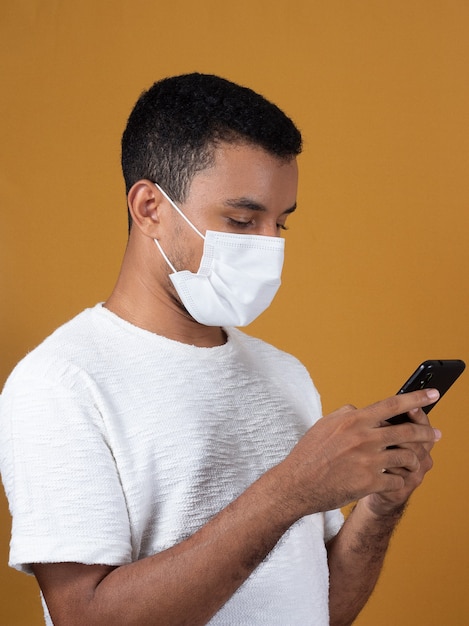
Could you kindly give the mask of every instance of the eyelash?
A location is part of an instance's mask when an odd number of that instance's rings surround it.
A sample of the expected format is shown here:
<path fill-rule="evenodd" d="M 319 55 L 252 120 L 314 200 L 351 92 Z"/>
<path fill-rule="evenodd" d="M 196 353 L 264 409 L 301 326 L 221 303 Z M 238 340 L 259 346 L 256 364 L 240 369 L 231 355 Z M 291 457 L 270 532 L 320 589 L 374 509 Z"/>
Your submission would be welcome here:
<path fill-rule="evenodd" d="M 252 225 L 253 221 L 244 222 L 238 221 L 232 218 L 228 218 L 229 223 L 234 226 L 238 228 L 246 228 Z M 277 228 L 278 228 L 283 231 L 287 231 L 288 229 L 287 225 L 281 224 L 277 224 Z"/>

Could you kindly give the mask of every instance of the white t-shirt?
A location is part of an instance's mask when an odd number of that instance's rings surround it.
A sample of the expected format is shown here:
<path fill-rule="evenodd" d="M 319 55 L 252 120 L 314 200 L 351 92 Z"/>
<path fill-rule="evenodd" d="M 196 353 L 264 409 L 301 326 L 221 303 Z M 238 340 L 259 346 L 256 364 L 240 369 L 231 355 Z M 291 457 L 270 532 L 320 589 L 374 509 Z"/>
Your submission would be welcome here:
<path fill-rule="evenodd" d="M 4 387 L 0 410 L 0 467 L 13 518 L 10 566 L 30 573 L 30 563 L 71 561 L 89 564 L 123 565 L 161 551 L 190 536 L 266 471 L 283 459 L 302 435 L 321 415 L 319 396 L 305 368 L 295 358 L 235 329 L 227 329 L 228 343 L 214 348 L 201 348 L 173 341 L 136 327 L 99 305 L 86 310 L 56 331 L 17 366 Z M 328 572 L 324 542 L 338 531 L 343 520 L 340 511 L 307 516 L 290 528 L 269 556 L 210 622 L 225 625 L 328 625 Z"/>

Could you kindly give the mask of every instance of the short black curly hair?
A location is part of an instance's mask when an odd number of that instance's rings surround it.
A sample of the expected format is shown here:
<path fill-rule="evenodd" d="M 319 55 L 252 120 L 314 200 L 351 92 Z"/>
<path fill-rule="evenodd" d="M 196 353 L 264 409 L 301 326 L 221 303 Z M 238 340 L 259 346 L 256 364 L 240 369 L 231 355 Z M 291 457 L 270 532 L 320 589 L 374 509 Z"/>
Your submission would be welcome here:
<path fill-rule="evenodd" d="M 288 161 L 301 153 L 302 143 L 301 134 L 292 121 L 278 107 L 250 89 L 214 75 L 192 73 L 166 78 L 157 82 L 140 96 L 129 117 L 122 139 L 122 168 L 127 192 L 138 180 L 147 179 L 156 182 L 177 201 L 184 201 L 191 181 L 194 175 L 211 164 L 215 145 L 221 141 L 247 143 L 260 146 L 270 153 Z"/>

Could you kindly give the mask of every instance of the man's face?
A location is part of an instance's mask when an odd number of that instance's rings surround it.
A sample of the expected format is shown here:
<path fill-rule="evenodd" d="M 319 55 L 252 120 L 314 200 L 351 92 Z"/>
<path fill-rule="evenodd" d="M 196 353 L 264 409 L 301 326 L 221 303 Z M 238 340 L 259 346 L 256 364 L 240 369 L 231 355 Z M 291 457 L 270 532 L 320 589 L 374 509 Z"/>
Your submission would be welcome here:
<path fill-rule="evenodd" d="M 298 178 L 297 160 L 281 160 L 258 147 L 245 144 L 231 144 L 223 143 L 216 148 L 213 165 L 195 175 L 191 183 L 186 201 L 177 206 L 203 235 L 206 230 L 279 237 L 288 217 L 295 210 Z M 186 269 L 197 273 L 202 255 L 203 241 L 168 202 L 165 211 L 165 228 L 159 241 L 177 271 Z"/>

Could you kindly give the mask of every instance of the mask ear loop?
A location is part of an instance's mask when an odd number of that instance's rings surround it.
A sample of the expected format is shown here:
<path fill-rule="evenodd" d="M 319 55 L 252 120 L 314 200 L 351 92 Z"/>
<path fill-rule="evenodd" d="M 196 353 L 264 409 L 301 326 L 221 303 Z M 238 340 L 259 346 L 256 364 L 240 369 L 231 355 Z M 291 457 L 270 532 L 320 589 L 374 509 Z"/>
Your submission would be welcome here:
<path fill-rule="evenodd" d="M 158 183 L 154 182 L 155 185 L 165 198 L 193 230 L 205 241 L 205 236 L 196 228 L 179 208 L 168 195 L 159 185 Z M 158 240 L 154 238 L 154 241 L 164 259 L 172 271 L 174 273 L 178 273 L 163 250 Z"/>
<path fill-rule="evenodd" d="M 186 222 L 201 238 L 205 240 L 205 236 L 195 227 L 180 209 L 168 195 L 158 184 L 159 183 L 154 182 L 155 185 L 159 190 L 165 198 L 179 214 Z"/>
<path fill-rule="evenodd" d="M 164 252 L 158 240 L 154 238 L 154 243 L 155 243 L 164 259 L 172 271 L 173 273 L 177 273 L 177 271 L 170 261 L 166 254 Z"/>

